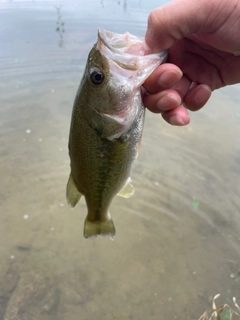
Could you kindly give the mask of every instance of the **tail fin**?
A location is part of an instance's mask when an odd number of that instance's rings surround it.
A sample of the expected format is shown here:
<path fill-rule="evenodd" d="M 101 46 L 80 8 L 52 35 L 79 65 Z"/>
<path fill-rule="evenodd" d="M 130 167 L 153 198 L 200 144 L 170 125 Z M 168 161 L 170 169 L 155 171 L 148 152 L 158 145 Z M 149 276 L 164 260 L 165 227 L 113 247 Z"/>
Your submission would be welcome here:
<path fill-rule="evenodd" d="M 87 215 L 84 226 L 84 237 L 87 238 L 97 236 L 97 235 L 110 236 L 110 238 L 113 238 L 114 237 L 116 232 L 114 224 L 112 219 L 109 213 L 108 214 L 105 220 L 99 221 L 91 221 Z"/>

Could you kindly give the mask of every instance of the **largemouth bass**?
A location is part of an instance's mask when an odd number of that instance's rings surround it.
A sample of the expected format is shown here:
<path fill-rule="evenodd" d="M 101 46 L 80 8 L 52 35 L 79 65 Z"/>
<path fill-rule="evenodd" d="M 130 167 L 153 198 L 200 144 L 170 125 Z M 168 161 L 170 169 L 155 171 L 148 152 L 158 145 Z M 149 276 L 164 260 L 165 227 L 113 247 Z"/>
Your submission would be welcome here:
<path fill-rule="evenodd" d="M 141 50 L 143 39 L 127 33 L 123 34 L 118 34 L 99 29 L 98 34 L 98 39 L 89 54 L 85 70 L 75 100 L 73 108 L 69 140 L 69 152 L 71 163 L 71 171 L 67 186 L 67 201 L 73 208 L 83 194 L 85 198 L 88 210 L 84 226 L 84 234 L 86 238 L 98 235 L 107 235 L 111 237 L 115 236 L 115 228 L 109 212 L 109 207 L 113 199 L 117 194 L 124 197 L 130 197 L 134 192 L 130 177 L 133 163 L 137 156 L 143 129 L 144 117 L 144 108 L 141 97 L 141 86 L 145 80 L 166 57 L 168 52 L 164 51 L 158 54 L 142 55 Z"/>

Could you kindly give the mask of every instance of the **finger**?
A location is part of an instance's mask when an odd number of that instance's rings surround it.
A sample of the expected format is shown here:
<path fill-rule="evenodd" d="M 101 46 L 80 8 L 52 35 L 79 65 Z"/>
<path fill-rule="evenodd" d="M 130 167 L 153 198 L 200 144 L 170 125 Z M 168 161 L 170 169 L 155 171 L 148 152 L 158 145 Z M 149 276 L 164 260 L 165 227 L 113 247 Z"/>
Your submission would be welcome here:
<path fill-rule="evenodd" d="M 182 72 L 177 66 L 173 64 L 166 63 L 161 65 L 147 78 L 147 79 L 144 84 L 145 89 L 150 93 L 156 93 L 161 89 L 170 88 L 174 86 L 177 82 L 179 82 L 182 77 L 183 73 Z"/>
<path fill-rule="evenodd" d="M 206 32 L 210 32 L 214 31 L 212 26 L 208 19 L 208 17 L 212 10 L 211 2 L 207 1 L 175 0 L 155 9 L 149 14 L 147 30 L 145 36 L 145 53 L 156 52 L 170 48 L 175 41 L 194 33 Z M 217 26 L 221 24 L 217 21 Z"/>
<path fill-rule="evenodd" d="M 183 99 L 189 90 L 192 84 L 192 82 L 185 76 L 183 76 L 179 82 L 174 85 L 172 89 L 174 89 L 181 97 Z"/>
<path fill-rule="evenodd" d="M 185 106 L 190 110 L 192 111 L 196 111 L 202 108 L 206 103 L 209 99 L 211 95 L 211 91 L 210 87 L 204 84 L 202 84 L 196 86 L 186 94 L 183 101 Z"/>
<path fill-rule="evenodd" d="M 173 86 L 173 88 L 166 90 L 164 90 L 154 94 L 144 94 L 143 97 L 143 102 L 145 106 L 146 107 L 151 111 L 155 113 L 163 112 L 178 107 L 181 103 L 183 99 L 188 91 L 191 85 L 191 82 L 184 76 L 183 76 L 180 81 Z"/>
<path fill-rule="evenodd" d="M 151 112 L 158 113 L 164 112 L 178 107 L 181 103 L 182 99 L 180 95 L 174 90 L 172 89 L 168 89 L 170 90 L 165 90 L 157 93 L 155 94 L 144 94 L 143 96 L 143 100 L 144 106 L 150 110 Z"/>
<path fill-rule="evenodd" d="M 163 113 L 162 114 L 163 119 L 167 122 L 172 125 L 179 126 L 183 126 L 189 124 L 190 120 L 190 117 L 187 110 L 182 106 L 178 106 L 178 107 L 171 110 L 167 111 Z"/>

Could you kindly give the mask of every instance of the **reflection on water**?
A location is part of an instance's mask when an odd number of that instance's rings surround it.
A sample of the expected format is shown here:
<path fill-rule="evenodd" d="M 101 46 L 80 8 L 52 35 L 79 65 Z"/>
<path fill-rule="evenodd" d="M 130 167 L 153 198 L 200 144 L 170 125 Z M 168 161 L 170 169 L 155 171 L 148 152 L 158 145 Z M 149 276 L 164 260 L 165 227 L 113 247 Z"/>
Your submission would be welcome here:
<path fill-rule="evenodd" d="M 63 36 L 65 31 L 64 27 L 65 23 L 62 20 L 61 9 L 63 8 L 60 6 L 56 7 L 55 8 L 57 12 L 57 18 L 56 27 L 56 31 L 59 35 L 59 47 L 62 47 L 63 45 Z"/>
<path fill-rule="evenodd" d="M 120 7 L 122 4 L 124 12 L 126 13 L 127 11 L 127 0 L 122 0 L 124 1 L 118 0 L 117 1 L 117 3 Z M 104 9 L 104 0 L 100 0 L 102 6 Z"/>
<path fill-rule="evenodd" d="M 210 305 L 215 294 L 222 293 L 217 304 L 230 303 L 233 296 L 240 298 L 240 263 L 239 259 L 240 247 L 240 176 L 239 172 L 240 154 L 239 138 L 240 130 L 239 103 L 240 86 L 228 87 L 215 93 L 205 109 L 192 115 L 192 123 L 185 128 L 175 128 L 164 123 L 159 115 L 147 114 L 141 151 L 132 175 L 136 193 L 129 199 L 116 198 L 110 208 L 117 230 L 115 241 L 104 238 L 84 240 L 82 232 L 86 209 L 83 199 L 73 211 L 68 208 L 65 198 L 65 188 L 69 170 L 69 161 L 67 145 L 72 105 L 89 50 L 95 42 L 98 26 L 121 33 L 128 31 L 137 35 L 144 35 L 149 10 L 160 5 L 159 1 L 127 1 L 126 12 L 119 10 L 125 1 L 91 1 L 18 1 L 0 3 L 0 95 L 1 99 L 0 118 L 0 158 L 1 178 L 0 201 L 0 320 L 56 320 L 99 319 L 112 320 L 147 319 L 151 320 L 172 319 L 197 319 Z M 63 21 L 68 27 L 56 43 L 56 8 L 58 25 L 64 28 Z"/>
<path fill-rule="evenodd" d="M 127 0 L 123 0 L 122 3 L 123 1 L 123 6 L 124 12 L 127 12 Z M 119 4 L 117 5 L 121 5 L 121 1 L 120 1 L 116 2 Z"/>

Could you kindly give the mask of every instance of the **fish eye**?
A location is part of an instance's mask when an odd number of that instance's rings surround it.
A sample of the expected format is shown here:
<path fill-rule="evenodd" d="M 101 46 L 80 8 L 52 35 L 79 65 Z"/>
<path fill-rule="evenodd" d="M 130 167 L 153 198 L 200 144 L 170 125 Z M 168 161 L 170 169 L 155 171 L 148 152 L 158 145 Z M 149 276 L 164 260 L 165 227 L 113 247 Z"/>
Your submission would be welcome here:
<path fill-rule="evenodd" d="M 100 69 L 96 68 L 92 68 L 90 71 L 90 78 L 91 82 L 95 85 L 101 85 L 104 80 L 104 74 Z"/>

